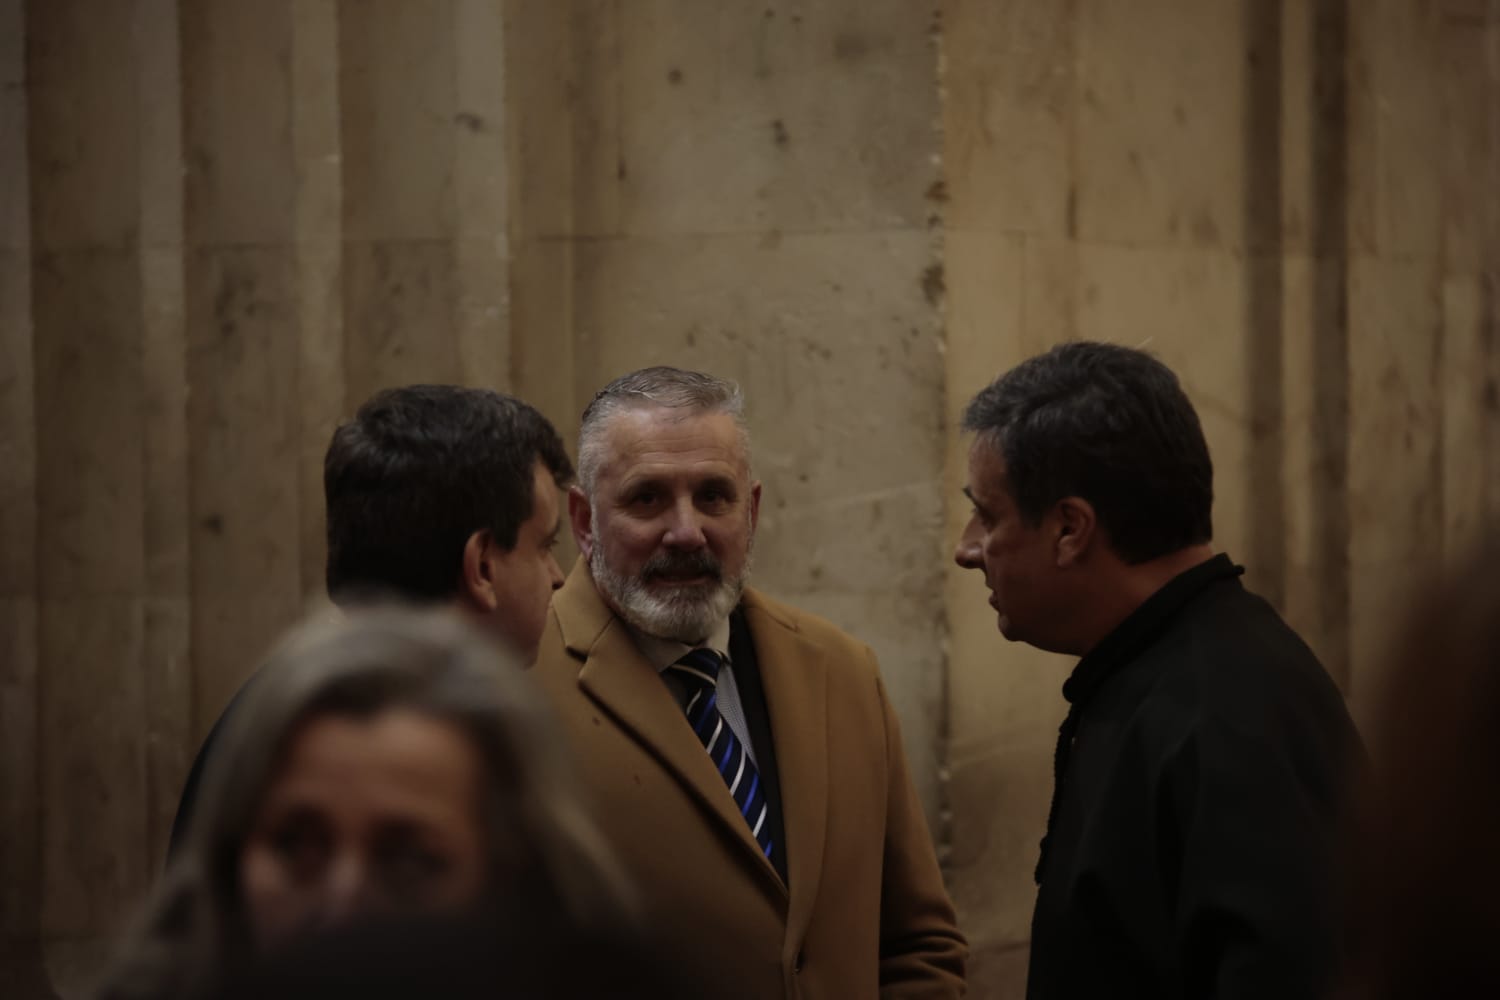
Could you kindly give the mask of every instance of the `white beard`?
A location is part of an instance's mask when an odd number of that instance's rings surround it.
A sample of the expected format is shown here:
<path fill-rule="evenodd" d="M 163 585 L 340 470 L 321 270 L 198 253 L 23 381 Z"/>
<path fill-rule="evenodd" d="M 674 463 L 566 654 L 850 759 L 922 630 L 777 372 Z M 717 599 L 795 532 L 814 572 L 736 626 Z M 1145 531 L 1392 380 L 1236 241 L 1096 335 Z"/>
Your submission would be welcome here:
<path fill-rule="evenodd" d="M 589 560 L 589 566 L 594 582 L 614 610 L 633 628 L 646 635 L 691 644 L 702 642 L 738 603 L 750 570 L 751 551 L 747 548 L 744 570 L 733 578 L 725 578 L 718 560 L 705 550 L 675 557 L 676 562 L 687 560 L 712 579 L 703 585 L 676 587 L 665 593 L 654 592 L 645 581 L 653 574 L 672 567 L 674 557 L 661 552 L 649 559 L 638 575 L 630 576 L 615 572 L 605 558 L 596 515 L 591 518 L 591 528 L 595 541 Z"/>

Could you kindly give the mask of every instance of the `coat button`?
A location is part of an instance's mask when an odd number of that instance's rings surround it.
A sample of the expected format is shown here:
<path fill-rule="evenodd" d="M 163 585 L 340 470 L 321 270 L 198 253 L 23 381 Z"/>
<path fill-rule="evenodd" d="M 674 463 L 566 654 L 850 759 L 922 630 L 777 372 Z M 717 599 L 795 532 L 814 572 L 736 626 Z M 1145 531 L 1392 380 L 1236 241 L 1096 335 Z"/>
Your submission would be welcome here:
<path fill-rule="evenodd" d="M 800 948 L 795 957 L 793 965 L 793 970 L 794 974 L 799 974 L 802 972 L 804 965 L 804 953 Z"/>

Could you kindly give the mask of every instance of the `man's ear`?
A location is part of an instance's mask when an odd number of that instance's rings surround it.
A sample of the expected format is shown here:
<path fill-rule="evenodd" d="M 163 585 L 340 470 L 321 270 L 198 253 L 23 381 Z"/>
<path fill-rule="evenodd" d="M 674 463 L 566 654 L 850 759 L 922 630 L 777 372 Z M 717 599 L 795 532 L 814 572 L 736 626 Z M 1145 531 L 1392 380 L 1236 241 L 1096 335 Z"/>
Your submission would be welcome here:
<path fill-rule="evenodd" d="M 762 485 L 761 481 L 754 481 L 750 489 L 750 528 L 753 535 L 758 525 L 758 515 L 762 493 Z"/>
<path fill-rule="evenodd" d="M 1088 501 L 1079 497 L 1064 497 L 1052 508 L 1056 535 L 1056 559 L 1058 568 L 1067 568 L 1075 566 L 1085 558 L 1096 537 L 1097 521 L 1094 509 Z"/>
<path fill-rule="evenodd" d="M 587 562 L 591 558 L 594 542 L 591 519 L 591 506 L 581 487 L 574 485 L 569 488 L 567 497 L 569 520 L 575 542 L 580 553 Z"/>
<path fill-rule="evenodd" d="M 481 529 L 470 535 L 463 548 L 461 591 L 468 602 L 481 612 L 486 614 L 494 612 L 500 599 L 496 589 L 496 571 L 493 560 L 498 550 L 488 529 Z"/>

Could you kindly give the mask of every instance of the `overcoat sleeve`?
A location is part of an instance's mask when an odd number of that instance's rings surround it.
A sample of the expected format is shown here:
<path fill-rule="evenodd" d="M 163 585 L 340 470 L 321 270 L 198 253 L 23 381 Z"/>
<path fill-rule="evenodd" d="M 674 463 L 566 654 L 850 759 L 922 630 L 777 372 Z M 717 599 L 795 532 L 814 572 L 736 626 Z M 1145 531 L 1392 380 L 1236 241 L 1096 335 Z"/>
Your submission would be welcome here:
<path fill-rule="evenodd" d="M 881 682 L 876 681 L 884 718 L 888 787 L 880 929 L 880 995 L 883 1000 L 910 1000 L 963 997 L 967 943 L 957 926 L 954 908 L 946 891 L 920 802 L 911 777 L 896 716 Z"/>

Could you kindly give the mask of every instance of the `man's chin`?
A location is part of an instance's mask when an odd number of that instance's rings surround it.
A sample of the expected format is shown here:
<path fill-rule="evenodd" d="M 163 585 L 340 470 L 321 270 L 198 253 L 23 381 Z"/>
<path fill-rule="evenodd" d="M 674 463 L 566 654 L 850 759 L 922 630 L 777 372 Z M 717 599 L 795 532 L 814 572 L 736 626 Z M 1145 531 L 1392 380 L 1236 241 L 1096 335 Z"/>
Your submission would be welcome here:
<path fill-rule="evenodd" d="M 700 577 L 689 580 L 658 578 L 648 581 L 643 588 L 652 598 L 665 604 L 694 606 L 703 604 L 714 597 L 720 585 L 718 580 L 706 577 Z"/>

